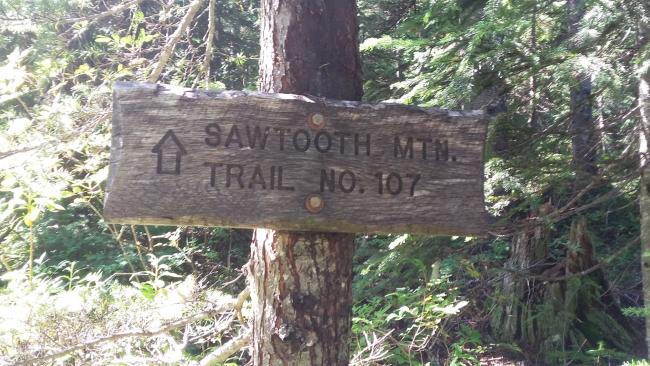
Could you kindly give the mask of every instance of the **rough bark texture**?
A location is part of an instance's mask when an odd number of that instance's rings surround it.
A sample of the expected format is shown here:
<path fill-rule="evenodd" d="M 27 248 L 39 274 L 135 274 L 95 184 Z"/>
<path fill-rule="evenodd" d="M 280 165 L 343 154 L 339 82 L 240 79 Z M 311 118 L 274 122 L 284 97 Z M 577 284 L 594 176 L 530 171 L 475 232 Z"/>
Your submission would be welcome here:
<path fill-rule="evenodd" d="M 250 286 L 253 311 L 252 327 L 253 337 L 253 365 L 347 365 L 349 358 L 349 343 L 351 327 L 351 274 L 354 249 L 354 235 L 325 233 L 316 234 L 281 232 L 257 229 L 251 247 L 251 257 L 248 277 Z M 262 91 L 317 95 L 337 99 L 360 100 L 362 92 L 360 59 L 358 51 L 356 8 L 354 0 L 305 1 L 301 0 L 262 0 L 261 52 L 260 65 Z"/>
<path fill-rule="evenodd" d="M 585 217 L 574 219 L 570 232 L 567 258 L 559 262 L 554 262 L 548 251 L 548 243 L 551 239 L 548 227 L 537 225 L 516 234 L 512 241 L 512 254 L 505 266 L 508 272 L 504 274 L 503 282 L 496 292 L 496 302 L 490 318 L 492 332 L 498 340 L 517 343 L 525 352 L 529 365 L 553 365 L 564 364 L 566 360 L 561 359 L 564 351 L 575 352 L 585 347 L 595 347 L 602 341 L 607 347 L 635 354 L 638 350 L 638 331 L 621 312 L 614 297 L 603 290 L 609 288 L 603 270 L 586 271 L 596 265 L 591 253 L 592 245 Z M 547 203 L 534 215 L 543 215 L 553 208 Z M 571 276 L 578 273 L 587 273 L 583 275 Z"/>
<path fill-rule="evenodd" d="M 253 332 L 253 359 L 255 365 L 346 365 L 348 361 L 350 326 L 352 263 L 354 249 L 353 236 L 346 234 L 311 234 L 265 230 L 258 229 L 253 237 L 250 270 L 251 297 L 253 301 L 255 314 Z"/>
<path fill-rule="evenodd" d="M 504 276 L 502 284 L 498 291 L 502 296 L 501 307 L 492 312 L 491 324 L 494 334 L 500 339 L 511 341 L 524 339 L 527 344 L 537 338 L 537 322 L 533 316 L 535 304 L 524 300 L 534 287 L 537 282 L 522 279 L 514 273 L 508 271 Z M 544 267 L 540 265 L 547 258 L 548 246 L 548 228 L 538 225 L 516 233 L 512 240 L 511 255 L 504 265 L 507 270 L 516 271 L 528 270 L 533 274 L 540 274 Z"/>
<path fill-rule="evenodd" d="M 643 279 L 643 302 L 648 310 L 650 306 L 650 168 L 648 156 L 648 139 L 650 128 L 650 78 L 641 80 L 639 87 L 639 103 L 642 103 L 643 123 L 645 131 L 640 134 L 639 139 L 639 152 L 641 155 L 641 188 L 639 194 L 639 210 L 641 213 L 641 271 Z M 646 313 L 645 332 L 646 330 L 646 344 L 650 356 L 650 315 Z"/>
<path fill-rule="evenodd" d="M 357 8 L 354 0 L 333 0 L 315 1 L 293 0 L 262 0 L 261 48 L 260 63 L 261 91 L 316 95 L 333 99 L 360 100 L 362 95 L 361 68 L 358 46 L 358 27 L 356 18 Z"/>

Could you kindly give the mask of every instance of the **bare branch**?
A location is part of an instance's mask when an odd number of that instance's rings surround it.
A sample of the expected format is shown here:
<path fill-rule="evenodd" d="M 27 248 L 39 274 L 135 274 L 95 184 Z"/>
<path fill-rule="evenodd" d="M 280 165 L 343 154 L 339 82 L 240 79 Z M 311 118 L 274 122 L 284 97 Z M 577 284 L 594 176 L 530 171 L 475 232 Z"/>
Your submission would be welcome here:
<path fill-rule="evenodd" d="M 372 340 L 366 332 L 363 332 L 366 346 L 364 348 L 359 350 L 352 358 L 350 362 L 350 366 L 376 365 L 387 358 L 390 350 L 386 345 L 386 340 L 391 337 L 394 330 L 391 330 L 379 337 L 374 332 L 372 335 Z"/>
<path fill-rule="evenodd" d="M 207 89 L 209 85 L 210 73 L 210 66 L 212 58 L 212 54 L 213 42 L 215 34 L 216 22 L 216 0 L 209 0 L 208 13 L 209 21 L 207 38 L 206 43 L 206 50 L 203 69 L 205 73 L 205 86 Z"/>
<path fill-rule="evenodd" d="M 188 10 L 177 29 L 176 29 L 163 49 L 156 67 L 147 80 L 150 82 L 156 82 L 170 58 L 176 45 L 189 26 L 191 21 L 198 11 L 203 1 L 204 0 L 195 0 L 190 5 Z"/>
<path fill-rule="evenodd" d="M 14 155 L 39 149 L 47 145 L 49 143 L 45 142 L 34 146 L 22 147 L 17 149 L 5 151 L 0 151 L 0 160 Z"/>

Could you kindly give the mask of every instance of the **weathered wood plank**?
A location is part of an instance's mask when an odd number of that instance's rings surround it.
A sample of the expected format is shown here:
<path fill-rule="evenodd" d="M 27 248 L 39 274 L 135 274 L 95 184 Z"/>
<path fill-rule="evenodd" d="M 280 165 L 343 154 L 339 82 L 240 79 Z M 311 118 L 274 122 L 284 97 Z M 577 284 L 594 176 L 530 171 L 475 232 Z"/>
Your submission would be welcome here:
<path fill-rule="evenodd" d="M 149 84 L 115 83 L 114 92 L 112 148 L 104 211 L 107 221 L 115 223 L 241 227 L 266 227 L 284 230 L 385 233 L 398 232 L 461 235 L 477 235 L 485 232 L 487 223 L 483 195 L 484 142 L 487 124 L 481 112 L 429 110 L 409 106 L 325 100 L 297 95 L 231 91 L 212 92 Z"/>

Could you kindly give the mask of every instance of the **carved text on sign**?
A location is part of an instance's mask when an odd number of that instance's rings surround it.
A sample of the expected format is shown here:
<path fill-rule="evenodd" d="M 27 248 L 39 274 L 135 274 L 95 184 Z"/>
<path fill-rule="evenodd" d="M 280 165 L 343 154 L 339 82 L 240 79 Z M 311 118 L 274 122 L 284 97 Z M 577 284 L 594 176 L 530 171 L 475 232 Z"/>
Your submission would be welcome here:
<path fill-rule="evenodd" d="M 238 92 L 209 92 L 149 84 L 117 83 L 115 87 L 111 163 L 105 203 L 105 216 L 109 222 L 149 224 L 197 225 L 353 232 L 400 232 L 467 235 L 484 234 L 487 223 L 483 200 L 483 146 L 487 127 L 481 113 L 421 109 L 414 107 L 316 99 L 293 95 Z"/>
<path fill-rule="evenodd" d="M 333 153 L 371 156 L 372 135 L 337 131 L 320 130 L 313 133 L 305 129 L 289 129 L 233 124 L 225 132 L 221 125 L 213 122 L 204 127 L 205 135 L 204 141 L 207 148 L 246 149 L 268 150 L 273 148 L 290 153 L 306 153 L 311 149 L 321 154 Z M 211 188 L 220 184 L 227 188 L 277 190 L 294 190 L 294 187 L 286 184 L 286 169 L 282 166 L 265 166 L 258 164 L 251 166 L 214 161 L 204 161 Z M 449 141 L 425 137 L 410 137 L 394 136 L 392 150 L 394 159 L 416 159 L 438 161 L 456 161 L 456 157 L 449 154 Z M 181 156 L 187 153 L 185 149 L 173 130 L 169 130 L 153 148 L 152 152 L 157 153 L 156 170 L 157 174 L 180 174 Z M 380 172 L 373 174 L 377 194 L 399 195 L 405 185 L 410 196 L 415 196 L 416 185 L 422 175 L 416 173 Z M 357 175 L 351 170 L 320 169 L 320 191 L 351 193 L 357 188 L 358 193 L 362 194 L 367 190 L 358 181 Z M 165 152 L 169 156 L 166 163 L 163 161 Z M 164 168 L 171 164 L 173 168 Z M 170 145 L 164 150 L 165 144 Z"/>

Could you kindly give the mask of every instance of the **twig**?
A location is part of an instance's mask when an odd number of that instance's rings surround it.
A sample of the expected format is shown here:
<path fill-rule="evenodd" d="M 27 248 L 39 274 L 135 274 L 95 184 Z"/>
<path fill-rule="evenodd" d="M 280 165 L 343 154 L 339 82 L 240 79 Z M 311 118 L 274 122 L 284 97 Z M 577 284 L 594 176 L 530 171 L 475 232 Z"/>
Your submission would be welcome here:
<path fill-rule="evenodd" d="M 112 235 L 121 251 L 123 256 L 132 272 L 135 273 L 136 271 L 128 255 L 122 242 L 122 236 L 126 227 L 123 225 L 118 232 L 114 224 L 107 224 L 107 226 Z M 101 220 L 105 222 L 104 216 L 102 214 L 92 203 L 91 201 L 82 196 L 81 197 L 84 201 L 98 216 Z"/>
<path fill-rule="evenodd" d="M 90 30 L 91 26 L 103 19 L 123 12 L 132 6 L 136 6 L 143 0 L 132 0 L 115 6 L 104 12 L 95 14 L 89 16 L 65 20 L 65 22 L 72 23 L 87 21 L 81 28 L 72 27 L 67 31 L 61 34 L 63 35 L 67 32 L 75 32 L 67 40 L 67 45 L 70 46 L 81 41 Z"/>
<path fill-rule="evenodd" d="M 243 273 L 240 273 L 236 278 L 223 284 L 219 287 L 219 290 L 221 290 L 235 283 L 241 279 L 244 275 Z"/>
<path fill-rule="evenodd" d="M 567 211 L 587 193 L 593 189 L 597 184 L 598 183 L 600 183 L 600 179 L 592 179 L 590 183 L 586 186 L 579 192 L 576 194 L 574 196 L 571 200 L 559 209 L 554 212 L 556 212 L 561 213 Z"/>
<path fill-rule="evenodd" d="M 198 11 L 203 0 L 195 0 L 190 5 L 188 10 L 177 29 L 176 29 L 163 49 L 159 60 L 154 70 L 149 77 L 148 81 L 153 83 L 157 81 L 159 77 L 170 58 L 176 45 L 190 24 L 195 15 Z"/>
<path fill-rule="evenodd" d="M 32 91 L 27 91 L 25 92 L 18 92 L 10 94 L 7 94 L 0 96 L 0 105 L 1 105 L 8 102 L 18 98 L 31 92 Z"/>
<path fill-rule="evenodd" d="M 228 247 L 227 260 L 226 265 L 229 270 L 231 266 L 231 262 L 232 244 L 232 229 L 229 229 L 228 232 L 229 239 L 228 240 Z"/>
<path fill-rule="evenodd" d="M 149 230 L 147 226 L 145 225 L 143 225 L 144 230 L 146 235 L 148 244 L 148 248 L 150 252 L 153 252 L 154 248 L 153 247 L 153 240 Z"/>
<path fill-rule="evenodd" d="M 101 120 L 103 118 L 107 116 L 108 112 L 101 114 L 93 123 L 86 124 L 82 128 L 77 130 L 73 133 L 68 133 L 61 136 L 57 138 L 50 139 L 32 146 L 23 147 L 15 149 L 3 151 L 0 151 L 0 160 L 4 159 L 17 154 L 28 152 L 35 150 L 40 150 L 46 147 L 50 147 L 53 145 L 60 145 L 83 136 L 82 133 L 86 133 L 91 128 L 97 125 Z"/>
<path fill-rule="evenodd" d="M 16 225 L 22 220 L 19 218 L 15 218 L 7 227 L 5 231 L 1 234 L 0 235 L 0 245 L 8 235 L 15 230 Z M 8 271 L 12 271 L 12 268 L 10 264 L 6 258 L 3 253 L 0 253 L 0 262 L 7 270 Z"/>
<path fill-rule="evenodd" d="M 8 157 L 14 155 L 35 150 L 47 145 L 49 143 L 45 142 L 34 146 L 23 147 L 16 149 L 5 151 L 0 151 L 0 160 Z"/>
<path fill-rule="evenodd" d="M 14 230 L 17 225 L 21 220 L 19 217 L 14 216 L 13 221 L 11 220 L 6 220 L 11 222 L 10 224 L 5 227 L 5 231 L 1 234 L 0 235 L 0 243 Z"/>
<path fill-rule="evenodd" d="M 388 355 L 389 351 L 384 344 L 388 338 L 390 338 L 394 330 L 392 329 L 378 338 L 375 332 L 372 333 L 372 341 L 366 332 L 362 332 L 366 343 L 364 348 L 356 352 L 350 361 L 350 365 L 355 366 L 361 365 L 376 364 L 385 359 Z M 369 356 L 363 357 L 364 353 L 368 353 Z"/>
<path fill-rule="evenodd" d="M 142 245 L 138 242 L 136 230 L 134 225 L 130 225 L 131 231 L 133 238 L 134 243 L 139 259 L 144 270 L 147 270 L 147 266 L 142 254 L 140 247 Z"/>

